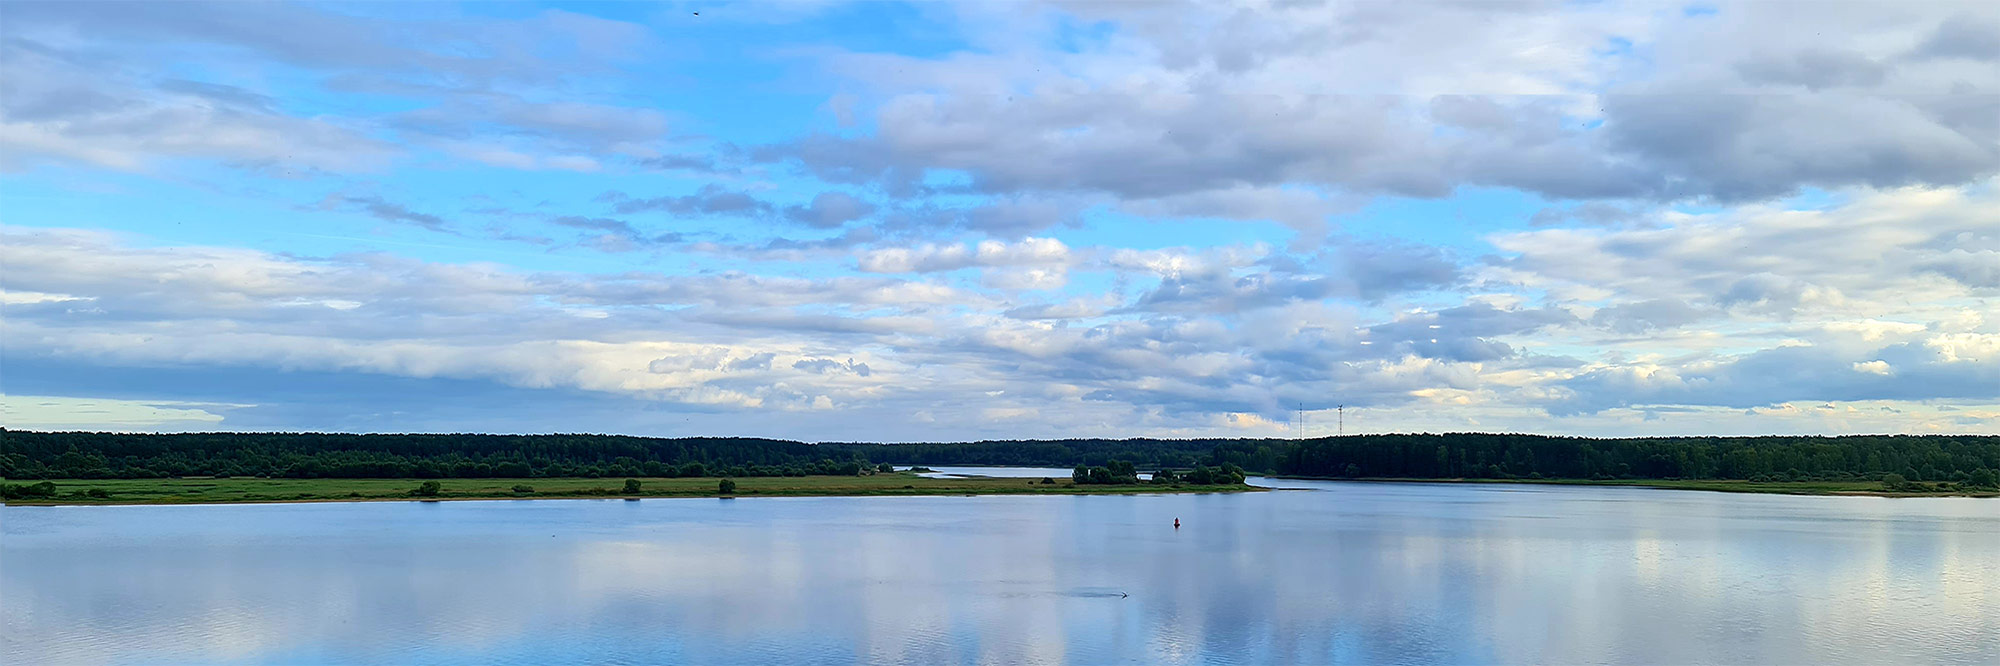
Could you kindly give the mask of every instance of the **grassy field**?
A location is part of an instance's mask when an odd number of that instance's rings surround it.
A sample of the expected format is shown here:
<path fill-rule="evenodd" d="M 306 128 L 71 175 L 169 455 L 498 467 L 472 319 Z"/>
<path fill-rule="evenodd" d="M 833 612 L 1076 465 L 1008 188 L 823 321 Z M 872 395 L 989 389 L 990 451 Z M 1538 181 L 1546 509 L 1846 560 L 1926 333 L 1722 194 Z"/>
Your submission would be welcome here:
<path fill-rule="evenodd" d="M 187 504 L 316 501 L 431 500 L 638 497 L 718 497 L 719 478 L 640 478 L 641 492 L 631 495 L 621 493 L 624 478 L 440 479 L 441 489 L 435 497 L 413 497 L 410 493 L 424 481 L 415 479 L 267 479 L 238 477 L 234 478 L 102 479 L 54 480 L 57 498 L 7 500 L 6 504 Z M 903 472 L 853 477 L 826 476 L 737 478 L 734 497 L 1037 494 L 1120 494 L 1174 492 L 1233 492 L 1261 490 L 1246 486 L 1073 485 L 1065 476 L 1050 486 L 1026 478 L 966 478 L 932 479 Z M 105 497 L 76 496 L 93 490 L 103 490 Z M 532 486 L 534 492 L 514 492 L 516 485 Z M 18 484 L 34 484 L 40 481 L 9 481 Z"/>
<path fill-rule="evenodd" d="M 1742 480 L 1668 480 L 1626 479 L 1601 480 L 1579 479 L 1452 479 L 1377 478 L 1356 480 L 1435 483 L 1506 483 L 1642 487 L 1667 489 L 1749 493 L 1810 495 L 1855 495 L 1897 497 L 2000 497 L 2000 490 L 1889 490 L 1881 482 L 1862 480 L 1840 481 L 1780 481 L 1758 482 Z"/>

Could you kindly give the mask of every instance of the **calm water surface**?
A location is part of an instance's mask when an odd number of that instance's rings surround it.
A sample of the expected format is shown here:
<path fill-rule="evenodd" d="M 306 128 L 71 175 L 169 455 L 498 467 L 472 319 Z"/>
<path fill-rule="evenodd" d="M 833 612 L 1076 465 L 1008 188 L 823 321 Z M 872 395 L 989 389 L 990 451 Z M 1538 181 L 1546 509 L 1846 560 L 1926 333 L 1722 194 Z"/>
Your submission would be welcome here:
<path fill-rule="evenodd" d="M 2000 664 L 2000 501 L 1961 499 L 1810 498 L 1612 488 L 1286 482 L 1303 490 L 1221 495 L 498 501 L 157 507 L 0 507 L 0 663 L 450 663 L 483 664 L 618 663 L 1849 663 Z"/>

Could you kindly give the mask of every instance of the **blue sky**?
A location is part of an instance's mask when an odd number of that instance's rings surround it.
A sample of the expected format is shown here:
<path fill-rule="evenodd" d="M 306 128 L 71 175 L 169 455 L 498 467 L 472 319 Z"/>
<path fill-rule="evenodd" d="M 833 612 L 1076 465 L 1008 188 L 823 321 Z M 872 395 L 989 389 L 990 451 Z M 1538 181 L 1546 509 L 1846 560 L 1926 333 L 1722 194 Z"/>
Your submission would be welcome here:
<path fill-rule="evenodd" d="M 1316 436 L 1345 404 L 1351 432 L 1492 430 L 1602 435 L 1992 431 L 2000 411 L 2000 205 L 2000 13 L 1983 3 L 1511 4 L 1124 3 L 262 4 L 16 2 L 0 28 L 0 334 L 0 401 L 9 427 L 144 430 L 264 429 L 758 435 L 821 441 L 1094 436 L 1289 436 L 1301 405 Z"/>

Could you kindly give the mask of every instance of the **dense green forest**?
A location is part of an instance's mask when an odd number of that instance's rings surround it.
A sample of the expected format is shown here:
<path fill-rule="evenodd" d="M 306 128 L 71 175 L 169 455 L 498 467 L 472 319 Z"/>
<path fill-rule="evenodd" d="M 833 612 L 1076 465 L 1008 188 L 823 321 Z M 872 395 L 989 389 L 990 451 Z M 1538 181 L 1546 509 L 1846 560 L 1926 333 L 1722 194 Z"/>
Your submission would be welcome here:
<path fill-rule="evenodd" d="M 303 478 L 585 477 L 764 476 L 862 473 L 881 464 L 928 465 L 1108 466 L 1116 460 L 1143 470 L 1227 466 L 1252 473 L 1329 477 L 1810 480 L 1898 476 L 1913 481 L 1946 481 L 1989 485 L 2000 464 L 2000 436 L 1704 437 L 1603 439 L 1495 434 L 1372 435 L 1314 439 L 1124 440 L 1093 439 L 920 444 L 807 443 L 751 438 L 651 438 L 597 435 L 373 435 L 294 433 L 123 434 L 0 430 L 0 477 L 15 479 L 68 478 L 137 478 L 196 475 L 240 475 Z"/>

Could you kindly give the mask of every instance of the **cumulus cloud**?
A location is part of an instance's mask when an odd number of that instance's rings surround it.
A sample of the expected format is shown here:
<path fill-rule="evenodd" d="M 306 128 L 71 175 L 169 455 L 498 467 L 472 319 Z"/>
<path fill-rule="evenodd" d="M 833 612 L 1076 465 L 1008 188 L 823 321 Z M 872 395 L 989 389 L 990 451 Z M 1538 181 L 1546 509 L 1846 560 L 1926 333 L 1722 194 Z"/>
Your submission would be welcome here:
<path fill-rule="evenodd" d="M 822 375 L 840 372 L 851 373 L 860 377 L 870 377 L 871 371 L 866 363 L 857 363 L 851 358 L 843 362 L 830 359 L 802 359 L 794 363 L 792 368 L 810 373 Z"/>
<path fill-rule="evenodd" d="M 12 6 L 0 60 L 0 168 L 79 183 L 73 196 L 117 196 L 136 172 L 152 186 L 299 202 L 279 178 L 312 179 L 327 198 L 287 212 L 339 211 L 458 236 L 451 248 L 411 244 L 355 254 L 345 239 L 261 250 L 58 228 L 88 222 L 21 205 L 0 234 L 0 302 L 9 378 L 45 392 L 106 374 L 195 373 L 267 380 L 237 404 L 260 403 L 295 373 L 373 383 L 316 409 L 354 411 L 335 428 L 395 419 L 359 394 L 434 400 L 475 387 L 547 398 L 658 435 L 658 417 L 785 413 L 756 423 L 798 437 L 860 428 L 864 438 L 1278 433 L 1290 409 L 1351 405 L 1379 430 L 1504 428 L 1612 434 L 1690 430 L 1964 429 L 1993 410 L 2000 341 L 1989 303 L 2000 294 L 2000 96 L 1996 24 L 1983 4 L 1731 4 L 1696 13 L 1642 5 L 1530 1 L 1502 3 L 1055 3 L 941 6 L 922 17 L 959 42 L 913 54 L 814 47 L 808 88 L 834 122 L 755 128 L 657 101 L 680 85 L 647 26 L 556 11 L 495 18 L 302 5 L 137 5 L 112 14 L 62 3 Z M 534 241 L 517 265 L 458 261 L 498 238 Z M 232 420 L 264 408 L 187 408 Z M 458 210 L 481 216 L 487 235 L 467 233 Z M 518 416 L 519 428 L 550 429 L 548 416 Z M 117 228 L 168 230 L 133 218 Z"/>
<path fill-rule="evenodd" d="M 1714 14 L 1657 13 L 1647 6 L 1480 3 L 1444 6 L 1159 4 L 1121 3 L 1112 5 L 1063 4 L 1042 19 L 996 16 L 982 8 L 959 8 L 965 29 L 976 34 L 1058 34 L 1073 20 L 1105 22 L 1117 37 L 1058 50 L 1048 40 L 992 38 L 998 53 L 959 52 L 941 58 L 849 53 L 831 60 L 833 72 L 866 81 L 875 90 L 873 135 L 816 135 L 770 150 L 836 182 L 912 183 L 931 171 L 969 174 L 972 188 L 987 192 L 1102 192 L 1128 201 L 1210 200 L 1206 207 L 1309 224 L 1316 202 L 1292 202 L 1274 214 L 1241 200 L 1244 193 L 1303 186 L 1346 192 L 1440 198 L 1465 185 L 1509 186 L 1554 198 L 1756 199 L 1817 187 L 1963 184 L 2000 170 L 2000 96 L 2000 75 L 1918 55 L 1978 59 L 1985 22 L 1963 20 L 1964 6 L 1849 3 L 1826 12 L 1800 12 L 1788 5 L 1732 5 Z"/>

